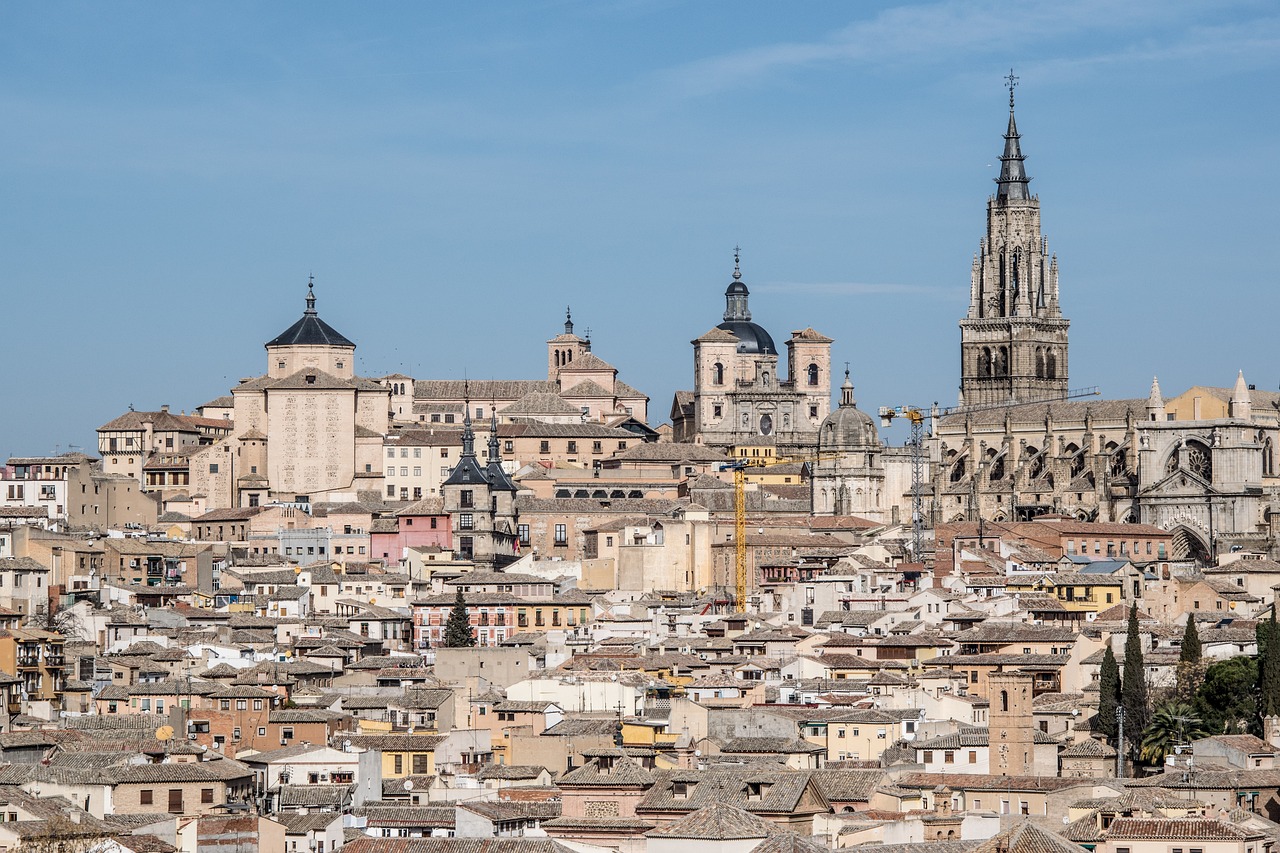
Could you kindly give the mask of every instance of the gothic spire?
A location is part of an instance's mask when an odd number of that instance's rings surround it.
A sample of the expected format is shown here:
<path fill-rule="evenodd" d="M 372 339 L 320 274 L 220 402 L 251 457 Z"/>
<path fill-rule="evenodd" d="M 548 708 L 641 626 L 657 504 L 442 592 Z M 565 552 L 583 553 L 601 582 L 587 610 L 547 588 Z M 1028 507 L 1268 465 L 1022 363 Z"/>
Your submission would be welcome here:
<path fill-rule="evenodd" d="M 500 456 L 499 457 L 498 423 L 496 415 L 496 401 L 491 404 L 491 425 L 489 441 L 489 465 L 499 464 Z"/>
<path fill-rule="evenodd" d="M 1251 393 L 1241 370 L 1234 385 L 1229 405 L 1229 413 L 1231 417 L 1247 419 L 1251 418 Z"/>
<path fill-rule="evenodd" d="M 1000 158 L 1002 164 L 1000 175 L 996 180 L 998 184 L 997 198 L 1004 200 L 1013 199 L 1030 199 L 1028 185 L 1030 180 L 1026 175 L 1024 165 L 1025 158 L 1020 149 L 1020 136 L 1017 130 L 1014 111 L 1014 90 L 1018 81 L 1011 68 L 1010 74 L 1005 79 L 1008 85 L 1010 110 L 1003 154 Z"/>
<path fill-rule="evenodd" d="M 464 393 L 463 448 L 462 453 L 463 457 L 475 457 L 474 440 L 474 435 L 470 413 L 469 382 L 464 379 Z"/>

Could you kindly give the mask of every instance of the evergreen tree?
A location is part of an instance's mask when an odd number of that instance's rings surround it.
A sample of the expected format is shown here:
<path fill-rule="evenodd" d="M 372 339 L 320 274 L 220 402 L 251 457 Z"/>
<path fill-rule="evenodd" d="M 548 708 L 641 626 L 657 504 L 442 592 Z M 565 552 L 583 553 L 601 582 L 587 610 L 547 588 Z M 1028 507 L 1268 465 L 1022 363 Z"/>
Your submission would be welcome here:
<path fill-rule="evenodd" d="M 1118 663 L 1109 643 L 1105 649 L 1100 671 L 1100 702 L 1094 729 L 1103 733 L 1113 743 L 1117 735 L 1116 709 L 1120 703 L 1121 693 L 1121 677 Z"/>
<path fill-rule="evenodd" d="M 1179 659 L 1181 663 L 1198 664 L 1202 659 L 1202 648 L 1195 620 L 1189 613 L 1183 637 Z"/>
<path fill-rule="evenodd" d="M 1177 693 L 1179 700 L 1185 703 L 1192 702 L 1204 678 L 1206 667 L 1202 660 L 1202 648 L 1193 614 L 1188 614 L 1177 670 Z"/>
<path fill-rule="evenodd" d="M 1273 607 L 1270 619 L 1266 623 L 1267 629 L 1258 631 L 1260 648 L 1259 673 L 1259 694 L 1258 699 L 1259 711 L 1262 717 L 1280 715 L 1280 637 L 1277 633 L 1276 615 Z"/>
<path fill-rule="evenodd" d="M 1149 720 L 1148 693 L 1136 606 L 1136 602 L 1131 608 L 1128 622 L 1121 693 L 1121 702 L 1124 713 L 1124 726 L 1131 756 L 1138 756 L 1142 734 Z"/>
<path fill-rule="evenodd" d="M 465 647 L 472 647 L 476 645 L 476 639 L 470 626 L 469 614 L 462 591 L 459 589 L 453 606 L 447 619 L 444 636 L 444 646 L 452 648 Z"/>
<path fill-rule="evenodd" d="M 1257 705 L 1258 672 L 1259 660 L 1248 656 L 1239 656 L 1214 663 L 1207 668 L 1205 676 L 1197 692 L 1194 703 L 1197 714 L 1204 722 L 1207 729 L 1214 734 L 1237 734 L 1244 733 L 1261 734 L 1260 720 Z"/>

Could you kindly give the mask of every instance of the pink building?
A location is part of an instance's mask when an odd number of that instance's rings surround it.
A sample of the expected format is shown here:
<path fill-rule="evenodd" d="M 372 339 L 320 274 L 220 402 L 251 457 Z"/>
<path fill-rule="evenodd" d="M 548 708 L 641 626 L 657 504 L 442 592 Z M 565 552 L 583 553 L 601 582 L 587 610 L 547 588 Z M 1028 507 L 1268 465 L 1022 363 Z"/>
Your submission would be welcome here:
<path fill-rule="evenodd" d="M 448 515 L 444 511 L 442 498 L 430 497 L 416 502 L 396 513 L 395 518 L 379 520 L 373 524 L 371 554 L 374 559 L 384 559 L 388 565 L 393 565 L 405 557 L 409 548 L 432 546 L 437 546 L 445 550 L 452 550 L 452 534 Z"/>

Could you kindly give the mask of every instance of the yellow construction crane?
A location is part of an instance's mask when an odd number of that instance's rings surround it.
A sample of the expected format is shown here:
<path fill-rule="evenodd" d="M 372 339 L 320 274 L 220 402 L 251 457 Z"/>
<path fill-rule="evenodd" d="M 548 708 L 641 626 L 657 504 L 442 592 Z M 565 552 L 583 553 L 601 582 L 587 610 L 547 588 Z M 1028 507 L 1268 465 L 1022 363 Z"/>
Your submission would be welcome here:
<path fill-rule="evenodd" d="M 812 462 L 843 457 L 842 453 L 828 452 L 794 457 L 746 457 L 734 459 L 719 466 L 721 471 L 732 470 L 734 477 L 735 507 L 735 604 L 742 612 L 746 612 L 746 598 L 748 583 L 746 553 L 746 475 L 749 468 L 762 468 L 788 464 Z"/>

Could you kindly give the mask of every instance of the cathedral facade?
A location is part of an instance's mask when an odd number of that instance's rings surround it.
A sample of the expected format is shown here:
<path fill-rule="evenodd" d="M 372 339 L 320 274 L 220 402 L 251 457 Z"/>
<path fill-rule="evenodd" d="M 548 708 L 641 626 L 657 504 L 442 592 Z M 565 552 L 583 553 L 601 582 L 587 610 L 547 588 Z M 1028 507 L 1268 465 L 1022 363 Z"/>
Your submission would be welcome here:
<path fill-rule="evenodd" d="M 1273 450 L 1280 441 L 1280 394 L 1257 391 L 1239 375 L 1232 387 L 1195 387 L 1167 402 L 1155 381 L 1148 397 L 1110 400 L 1068 399 L 1068 322 L 1060 310 L 1057 263 L 1041 234 L 1039 199 L 1029 194 L 1011 90 L 1009 119 L 996 194 L 987 201 L 987 230 L 972 267 L 970 310 L 961 321 L 960 408 L 933 420 L 931 518 L 934 523 L 969 520 L 1021 521 L 1049 513 L 1117 524 L 1117 556 L 1125 555 L 1122 523 L 1151 524 L 1173 532 L 1174 558 L 1205 563 L 1233 550 L 1280 555 L 1280 484 Z"/>
<path fill-rule="evenodd" d="M 786 377 L 781 374 L 780 355 L 771 335 L 752 319 L 748 304 L 749 294 L 735 253 L 734 277 L 725 292 L 726 306 L 722 322 L 692 342 L 694 350 L 694 390 L 676 392 L 671 412 L 674 440 L 725 448 L 763 441 L 776 444 L 780 455 L 813 453 L 820 426 L 830 412 L 831 382 L 830 351 L 832 339 L 810 328 L 793 332 L 787 343 Z"/>

